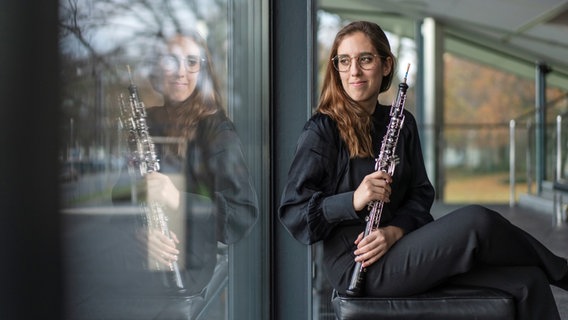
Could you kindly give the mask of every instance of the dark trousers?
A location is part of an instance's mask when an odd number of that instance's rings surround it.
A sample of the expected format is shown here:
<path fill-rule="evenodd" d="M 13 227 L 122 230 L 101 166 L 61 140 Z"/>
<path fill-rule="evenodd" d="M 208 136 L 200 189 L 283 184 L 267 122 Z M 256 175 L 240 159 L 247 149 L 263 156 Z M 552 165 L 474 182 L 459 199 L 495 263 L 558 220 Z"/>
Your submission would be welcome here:
<path fill-rule="evenodd" d="M 444 283 L 452 283 L 490 287 L 500 289 L 516 297 L 518 319 L 560 319 L 549 283 L 560 279 L 568 273 L 567 260 L 557 256 L 526 232 L 512 224 L 499 214 L 482 206 L 468 206 L 457 210 L 423 227 L 408 234 L 395 244 L 385 256 L 367 269 L 366 294 L 370 296 L 403 296 L 422 292 Z"/>

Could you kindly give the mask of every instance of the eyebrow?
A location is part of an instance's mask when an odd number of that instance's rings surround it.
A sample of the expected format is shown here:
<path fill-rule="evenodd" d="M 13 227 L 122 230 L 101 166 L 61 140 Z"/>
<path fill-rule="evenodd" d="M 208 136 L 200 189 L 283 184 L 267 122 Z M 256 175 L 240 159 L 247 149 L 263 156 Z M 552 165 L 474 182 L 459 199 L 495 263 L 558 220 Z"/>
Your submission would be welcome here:
<path fill-rule="evenodd" d="M 359 56 L 367 54 L 372 55 L 374 55 L 374 53 L 370 52 L 361 52 L 357 55 Z M 351 56 L 348 54 L 339 54 L 338 52 L 337 56 Z"/>
<path fill-rule="evenodd" d="M 202 57 L 198 54 L 194 54 L 180 55 L 172 53 L 164 53 L 166 54 L 162 54 L 162 56 L 167 57 L 185 58 L 190 57 L 194 57 L 198 58 Z"/>

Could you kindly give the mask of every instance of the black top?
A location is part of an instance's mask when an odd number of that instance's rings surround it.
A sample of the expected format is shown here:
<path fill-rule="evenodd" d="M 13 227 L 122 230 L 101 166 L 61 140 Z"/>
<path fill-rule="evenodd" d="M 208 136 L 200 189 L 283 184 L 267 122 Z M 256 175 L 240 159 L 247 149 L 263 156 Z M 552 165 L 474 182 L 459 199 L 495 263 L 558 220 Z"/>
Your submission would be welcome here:
<path fill-rule="evenodd" d="M 188 214 L 208 208 L 215 215 L 217 240 L 227 244 L 236 242 L 250 231 L 258 217 L 258 207 L 256 194 L 251 184 L 248 170 L 241 147 L 241 142 L 231 121 L 221 113 L 216 113 L 205 118 L 198 123 L 195 138 L 189 141 L 183 140 L 182 143 L 187 143 L 187 150 L 183 159 L 172 152 L 164 152 L 164 144 L 156 144 L 162 173 L 184 173 L 186 178 L 183 192 Z M 148 108 L 148 124 L 151 136 L 156 140 L 166 135 L 167 125 L 171 123 L 168 119 L 167 109 L 163 107 Z"/>
<path fill-rule="evenodd" d="M 306 245 L 322 240 L 324 245 L 324 261 L 328 261 L 327 269 L 337 267 L 345 269 L 337 272 L 347 274 L 349 266 L 333 266 L 341 255 L 352 255 L 353 249 L 352 245 L 358 233 L 363 232 L 365 225 L 364 218 L 369 211 L 356 212 L 352 204 L 353 194 L 365 176 L 375 170 L 375 158 L 349 158 L 348 148 L 340 137 L 336 124 L 329 116 L 317 112 L 306 124 L 298 141 L 297 148 L 290 169 L 278 212 L 280 220 L 295 238 Z M 391 225 L 401 227 L 406 234 L 434 220 L 429 212 L 434 198 L 434 190 L 427 176 L 424 164 L 416 122 L 411 113 L 404 110 L 405 119 L 400 134 L 396 151 L 400 161 L 394 171 L 390 201 L 384 205 L 381 222 L 381 226 Z M 390 118 L 389 113 L 390 107 L 377 105 L 373 116 L 372 142 L 377 155 Z M 336 237 L 345 238 L 346 245 L 341 248 L 325 248 L 329 245 L 337 246 Z"/>
<path fill-rule="evenodd" d="M 214 271 L 219 252 L 217 243 L 233 244 L 249 233 L 258 219 L 258 210 L 257 197 L 250 180 L 249 173 L 241 148 L 241 142 L 231 121 L 221 112 L 206 117 L 197 124 L 195 135 L 192 139 L 167 136 L 168 127 L 172 122 L 165 107 L 153 107 L 147 109 L 147 121 L 150 135 L 153 140 L 160 167 L 160 172 L 169 176 L 180 192 L 180 213 L 165 212 L 171 217 L 177 217 L 168 221 L 170 231 L 175 231 L 181 243 L 178 248 L 184 251 L 184 258 L 180 265 L 183 281 L 186 288 L 185 294 L 195 294 L 200 292 L 209 282 Z M 147 292 L 161 292 L 160 278 L 148 273 L 148 268 L 143 265 L 146 258 L 146 250 L 136 250 L 143 263 L 136 263 L 136 254 L 124 253 L 131 256 L 128 268 L 124 268 L 130 278 L 143 280 L 132 280 L 140 286 L 132 286 L 130 291 Z M 116 204 L 132 202 L 130 195 L 119 191 L 125 189 L 114 187 L 112 201 Z M 127 170 L 123 170 L 123 174 L 117 185 L 130 184 L 131 178 L 126 174 Z M 144 183 L 137 184 L 140 200 L 144 197 Z M 179 154 L 178 146 L 186 145 L 185 153 Z"/>

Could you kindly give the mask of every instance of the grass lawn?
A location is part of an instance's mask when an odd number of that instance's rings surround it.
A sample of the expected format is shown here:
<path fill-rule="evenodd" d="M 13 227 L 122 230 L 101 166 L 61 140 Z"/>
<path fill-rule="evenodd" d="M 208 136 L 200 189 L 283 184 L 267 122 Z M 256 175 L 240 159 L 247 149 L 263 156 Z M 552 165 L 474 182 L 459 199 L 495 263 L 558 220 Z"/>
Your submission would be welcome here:
<path fill-rule="evenodd" d="M 508 173 L 490 173 L 461 175 L 457 174 L 447 173 L 446 183 L 444 193 L 444 202 L 449 203 L 509 203 L 510 191 L 510 186 L 508 182 Z M 527 186 L 526 182 L 516 183 L 515 192 L 516 202 L 521 194 L 527 193 Z"/>

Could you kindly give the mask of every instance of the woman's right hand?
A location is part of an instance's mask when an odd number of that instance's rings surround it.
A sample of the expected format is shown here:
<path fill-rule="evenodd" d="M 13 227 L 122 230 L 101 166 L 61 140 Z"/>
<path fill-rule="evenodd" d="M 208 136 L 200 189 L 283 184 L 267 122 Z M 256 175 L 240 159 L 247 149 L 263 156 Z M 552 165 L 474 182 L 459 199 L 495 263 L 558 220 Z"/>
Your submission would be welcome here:
<path fill-rule="evenodd" d="M 372 201 L 382 201 L 388 203 L 390 200 L 392 178 L 388 173 L 381 171 L 376 171 L 367 175 L 355 191 L 353 197 L 353 206 L 356 211 L 359 211 L 363 209 Z"/>
<path fill-rule="evenodd" d="M 363 267 L 367 267 L 369 266 L 381 258 L 398 240 L 404 236 L 404 231 L 400 227 L 392 226 L 386 226 L 388 227 L 383 227 L 372 230 L 370 234 L 363 238 L 364 233 L 362 232 L 355 241 L 357 248 L 354 252 L 356 262 L 361 262 Z"/>
<path fill-rule="evenodd" d="M 165 235 L 159 230 L 153 229 L 148 230 L 147 238 L 148 254 L 154 259 L 164 265 L 169 266 L 175 261 L 177 261 L 178 257 L 179 251 L 175 246 L 180 243 L 175 233 L 170 231 L 170 238 Z"/>

